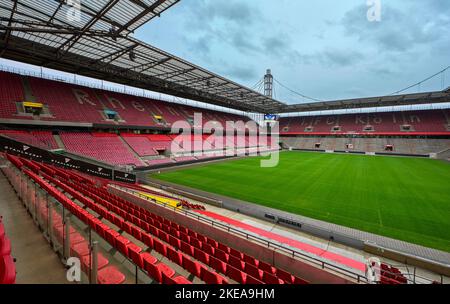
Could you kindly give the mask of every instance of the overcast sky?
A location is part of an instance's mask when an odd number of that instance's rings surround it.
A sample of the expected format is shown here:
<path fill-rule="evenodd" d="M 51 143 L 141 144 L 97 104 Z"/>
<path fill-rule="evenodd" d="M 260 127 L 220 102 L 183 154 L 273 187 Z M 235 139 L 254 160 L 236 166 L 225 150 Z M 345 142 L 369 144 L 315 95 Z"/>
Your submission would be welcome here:
<path fill-rule="evenodd" d="M 275 78 L 282 83 L 304 94 L 323 100 L 370 96 L 386 95 L 419 81 L 450 65 L 450 0 L 381 0 L 381 22 L 370 22 L 367 18 L 368 7 L 365 0 L 322 0 L 308 1 L 285 0 L 183 0 L 158 18 L 138 30 L 137 37 L 155 46 L 252 88 L 261 79 L 267 68 L 271 68 Z M 306 102 L 276 85 L 277 99 L 290 103 Z M 437 78 L 421 86 L 421 90 L 442 90 L 443 77 Z M 447 71 L 444 86 L 450 86 L 450 71 Z"/>

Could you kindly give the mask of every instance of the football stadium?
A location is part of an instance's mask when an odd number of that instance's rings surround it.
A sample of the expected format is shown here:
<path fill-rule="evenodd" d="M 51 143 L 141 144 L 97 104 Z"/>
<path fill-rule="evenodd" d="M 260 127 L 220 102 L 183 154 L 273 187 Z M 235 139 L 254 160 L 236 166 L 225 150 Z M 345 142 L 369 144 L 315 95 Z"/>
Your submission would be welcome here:
<path fill-rule="evenodd" d="M 448 15 L 450 6 L 433 0 L 433 5 L 442 5 L 438 15 L 430 5 L 430 21 L 418 37 L 396 32 L 405 41 L 392 41 L 387 30 L 393 22 L 407 22 L 399 16 L 400 8 L 382 1 L 348 1 L 360 6 L 345 13 L 348 4 L 336 4 L 335 14 L 342 13 L 346 28 L 341 37 L 369 44 L 363 26 L 385 50 L 386 62 L 368 72 L 357 47 L 348 42 L 343 55 L 336 48 L 319 54 L 301 54 L 284 34 L 266 39 L 262 51 L 245 34 L 257 35 L 256 21 L 273 26 L 262 34 L 295 31 L 295 41 L 310 35 L 322 43 L 338 32 L 339 25 L 323 17 L 324 33 L 307 27 L 308 13 L 302 11 L 301 29 L 284 22 L 291 17 L 289 6 L 262 1 L 260 6 L 248 1 L 110 0 L 53 1 L 9 0 L 0 4 L 0 284 L 42 284 L 201 285 L 309 285 L 314 284 L 441 285 L 450 283 L 450 67 L 439 54 L 448 60 Z M 258 73 L 248 72 L 245 65 L 253 56 Z M 413 58 L 409 50 L 418 45 L 422 53 Z M 437 43 L 428 54 L 422 49 L 433 41 Z M 314 47 L 308 37 L 301 48 Z M 152 45 L 158 39 L 165 49 Z M 240 19 L 246 25 L 234 28 Z M 313 72 L 314 63 L 323 67 Z M 216 57 L 218 65 L 209 64 Z"/>

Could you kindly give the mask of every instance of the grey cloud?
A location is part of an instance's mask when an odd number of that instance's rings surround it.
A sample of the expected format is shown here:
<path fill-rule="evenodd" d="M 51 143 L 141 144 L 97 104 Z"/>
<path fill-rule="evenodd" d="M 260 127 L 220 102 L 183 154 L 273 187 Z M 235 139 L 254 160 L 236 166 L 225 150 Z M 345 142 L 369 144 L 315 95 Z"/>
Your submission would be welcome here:
<path fill-rule="evenodd" d="M 289 51 L 290 47 L 289 39 L 283 35 L 284 36 L 278 35 L 280 36 L 274 36 L 267 38 L 263 41 L 263 45 L 265 52 L 266 52 L 271 55 L 279 55 L 287 51 Z"/>
<path fill-rule="evenodd" d="M 234 66 L 226 66 L 222 68 L 222 72 L 226 74 L 231 76 L 234 80 L 235 79 L 243 81 L 248 81 L 253 80 L 258 78 L 258 76 L 259 76 L 254 68 L 243 66 L 236 66 L 232 65 Z"/>
<path fill-rule="evenodd" d="M 319 61 L 328 66 L 333 66 L 346 67 L 358 63 L 364 59 L 364 55 L 361 53 L 355 51 L 345 50 L 334 49 L 330 49 L 318 54 Z"/>
<path fill-rule="evenodd" d="M 403 10 L 399 10 L 387 4 L 383 4 L 382 17 L 381 22 L 369 22 L 366 17 L 367 9 L 367 5 L 360 5 L 347 12 L 341 22 L 347 35 L 355 37 L 361 41 L 374 43 L 379 50 L 384 51 L 407 51 L 417 46 L 434 42 L 439 40 L 448 33 L 448 20 L 436 18 L 436 15 L 429 10 L 424 10 L 419 18 L 410 11 L 418 8 L 416 7 L 408 7 Z"/>

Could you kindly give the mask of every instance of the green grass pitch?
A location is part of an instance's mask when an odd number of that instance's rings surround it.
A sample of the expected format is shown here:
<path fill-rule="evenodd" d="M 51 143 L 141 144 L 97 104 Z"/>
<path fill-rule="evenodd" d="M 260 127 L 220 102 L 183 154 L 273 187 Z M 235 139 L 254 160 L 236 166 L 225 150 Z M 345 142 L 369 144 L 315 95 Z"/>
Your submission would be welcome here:
<path fill-rule="evenodd" d="M 280 162 L 276 168 L 260 168 L 260 158 L 248 158 L 179 170 L 152 176 L 159 179 L 247 201 L 301 215 L 358 229 L 450 252 L 450 164 L 443 161 L 415 158 L 385 157 L 358 155 L 327 154 L 300 152 L 285 152 L 280 154 Z"/>

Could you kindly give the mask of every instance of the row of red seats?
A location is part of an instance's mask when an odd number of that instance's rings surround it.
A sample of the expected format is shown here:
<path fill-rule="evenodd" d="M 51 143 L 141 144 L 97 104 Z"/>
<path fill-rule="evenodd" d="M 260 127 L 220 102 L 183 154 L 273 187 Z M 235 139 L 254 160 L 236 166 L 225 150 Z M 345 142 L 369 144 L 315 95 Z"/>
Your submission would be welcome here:
<path fill-rule="evenodd" d="M 0 135 L 3 135 L 17 141 L 21 142 L 25 144 L 32 145 L 44 149 L 50 150 L 54 149 L 58 149 L 58 146 L 53 136 L 51 131 L 32 131 L 10 130 L 0 130 Z"/>
<path fill-rule="evenodd" d="M 123 212 L 114 212 L 122 218 L 117 217 L 109 210 L 115 210 L 108 201 L 112 201 L 110 197 L 107 201 L 94 193 L 100 194 L 96 188 L 92 188 L 92 190 L 84 190 L 80 185 L 74 184 L 68 181 L 63 182 L 54 180 L 57 185 L 75 197 L 86 206 L 107 220 L 146 245 L 149 249 L 153 249 L 157 252 L 169 258 L 168 253 L 174 249 L 153 238 L 144 231 L 127 221 L 131 218 L 131 213 Z M 209 284 L 228 283 L 225 279 L 213 273 L 204 267 L 200 267 L 198 263 L 189 259 L 186 255 L 183 259 L 171 260 L 187 270 L 192 274 Z M 151 267 L 140 254 L 144 250 L 137 246 L 133 246 L 130 252 L 126 247 L 128 243 L 121 239 L 117 240 L 117 235 L 105 238 L 112 242 L 116 242 L 120 252 L 129 257 L 134 261 L 136 265 L 150 273 L 155 274 L 156 270 L 152 271 Z M 180 277 L 175 281 L 187 283 L 184 278 Z M 165 271 L 165 275 L 171 278 L 174 273 L 169 273 Z M 195 265 L 195 267 L 190 266 Z"/>
<path fill-rule="evenodd" d="M 106 240 L 115 248 L 126 257 L 133 261 L 138 266 L 142 269 L 148 272 L 149 276 L 161 283 L 187 284 L 191 283 L 182 276 L 174 277 L 175 271 L 165 264 L 163 263 L 157 263 L 157 259 L 148 253 L 143 251 L 143 249 L 133 243 L 128 239 L 120 235 L 120 233 L 110 228 L 99 220 L 95 218 L 93 228 L 102 238 Z M 42 176 L 71 195 L 83 204 L 106 219 L 111 220 L 112 215 L 105 208 L 100 208 L 90 200 L 80 194 L 71 187 L 60 181 L 50 176 L 45 173 L 41 172 Z M 75 254 L 79 256 L 86 252 L 87 247 L 83 244 L 77 244 L 74 250 Z M 80 214 L 83 221 L 84 214 Z M 42 165 L 43 168 L 47 166 Z"/>
<path fill-rule="evenodd" d="M 16 269 L 14 260 L 11 254 L 11 243 L 10 239 L 6 235 L 4 225 L 2 221 L 2 217 L 0 217 L 0 284 L 15 284 L 16 280 Z"/>
<path fill-rule="evenodd" d="M 184 227 L 155 215 L 142 208 L 136 206 L 116 196 L 109 193 L 103 189 L 98 189 L 80 184 L 80 185 L 72 185 L 84 190 L 85 195 L 101 195 L 108 199 L 109 202 L 116 203 L 116 207 L 111 207 L 115 213 L 127 219 L 131 222 L 153 235 L 158 237 L 167 243 L 194 257 L 205 264 L 212 267 L 211 262 L 217 267 L 220 263 L 216 259 L 220 260 L 224 265 L 215 270 L 226 274 L 226 266 L 234 267 L 234 272 L 239 271 L 245 273 L 254 279 L 266 282 L 271 284 L 284 282 L 292 284 L 297 283 L 307 283 L 307 281 L 295 277 L 280 269 L 277 269 L 268 264 L 215 241 Z M 133 231 L 133 227 L 129 227 L 131 234 L 138 233 Z M 239 276 L 240 283 L 244 283 L 241 275 Z"/>
<path fill-rule="evenodd" d="M 408 282 L 407 278 L 404 276 L 398 268 L 382 263 L 381 266 L 381 283 L 384 284 L 407 284 Z"/>
<path fill-rule="evenodd" d="M 148 214 L 145 219 L 156 226 L 147 225 L 147 229 L 152 234 L 169 244 L 194 257 L 205 264 L 230 277 L 241 283 L 280 283 L 283 281 L 287 283 L 306 283 L 306 281 L 302 280 L 262 262 L 245 255 L 212 240 L 209 241 L 209 248 L 203 236 L 191 232 L 188 236 L 183 235 L 184 227 L 178 227 L 179 231 L 171 231 L 168 225 L 177 225 L 154 215 L 152 220 Z M 90 186 L 81 183 L 81 177 L 77 176 L 75 180 L 81 185 L 71 184 L 67 181 L 68 186 L 61 186 L 65 183 L 58 182 L 58 187 L 62 187 L 66 191 L 73 191 L 73 188 L 80 187 L 78 190 L 83 190 L 81 187 L 90 188 L 82 194 L 91 195 L 95 192 L 101 195 L 106 195 L 107 202 L 99 197 L 96 200 L 110 209 L 115 207 L 115 213 L 144 229 L 141 230 L 128 223 L 124 223 L 117 225 L 118 217 L 115 221 L 110 215 L 106 214 L 108 208 L 104 209 L 98 206 L 92 209 L 141 241 L 144 234 L 145 224 L 144 220 L 140 220 L 136 215 L 139 215 L 139 211 L 145 212 L 145 209 L 139 210 L 137 206 L 108 193 L 106 190 L 93 187 L 91 181 Z M 154 239 L 152 243 L 156 244 L 154 249 L 186 267 L 190 267 L 189 271 L 205 280 L 226 282 L 224 278 L 220 279 L 220 276 L 214 273 L 209 273 L 205 267 L 187 258 L 180 257 L 181 252 L 173 253 L 174 249 Z M 58 174 L 62 179 L 67 178 L 71 171 L 53 168 L 58 171 L 67 171 L 67 174 Z M 114 206 L 107 201 L 114 202 L 114 200 L 121 204 L 122 209 Z M 172 236 L 167 235 L 170 232 L 179 238 L 177 239 Z M 148 237 L 143 243 L 149 245 Z M 241 263 L 236 258 L 236 256 L 240 257 Z M 203 246 L 205 250 L 209 250 L 209 254 L 204 251 Z M 217 246 L 212 248 L 211 244 Z M 89 200 L 89 204 L 94 205 Z M 52 178 L 47 175 L 46 178 Z M 184 230 L 188 233 L 189 230 Z"/>
<path fill-rule="evenodd" d="M 109 163 L 115 165 L 127 165 L 144 166 L 143 162 L 133 154 L 129 147 L 127 147 L 117 135 L 107 136 L 95 136 L 95 133 L 79 132 L 60 132 L 60 137 L 64 144 L 67 151 Z"/>

